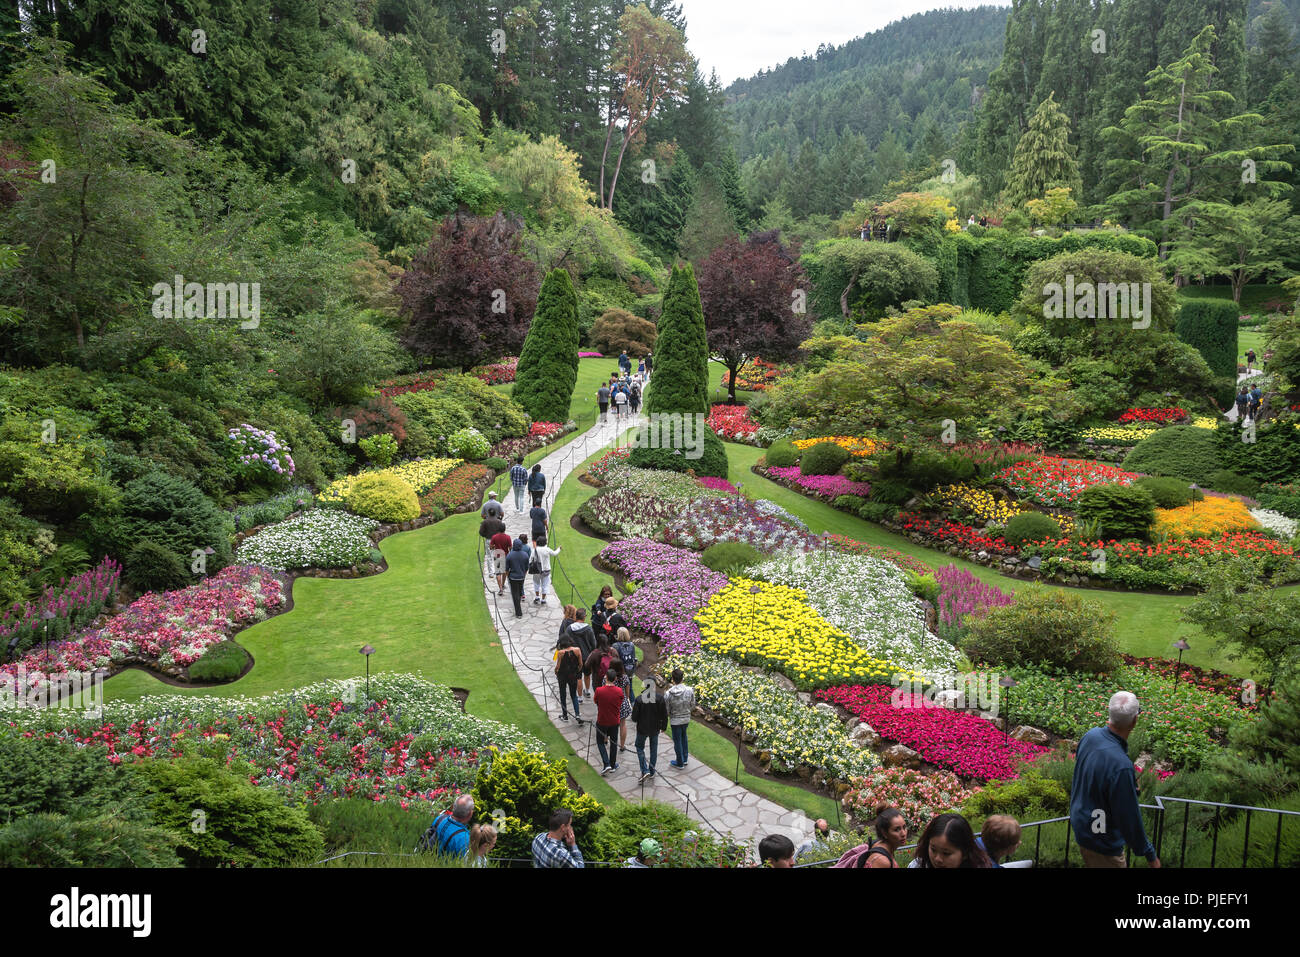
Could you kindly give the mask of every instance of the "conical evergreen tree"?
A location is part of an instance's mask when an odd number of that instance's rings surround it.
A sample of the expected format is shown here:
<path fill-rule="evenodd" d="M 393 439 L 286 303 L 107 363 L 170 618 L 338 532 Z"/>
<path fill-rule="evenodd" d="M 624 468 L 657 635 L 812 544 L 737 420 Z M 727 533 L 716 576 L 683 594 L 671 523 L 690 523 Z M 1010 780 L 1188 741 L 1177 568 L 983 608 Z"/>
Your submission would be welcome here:
<path fill-rule="evenodd" d="M 1051 93 L 1039 106 L 1030 120 L 1028 128 L 1017 144 L 1007 184 L 1007 199 L 1014 206 L 1019 207 L 1029 200 L 1041 198 L 1049 188 L 1070 187 L 1075 197 L 1081 192 L 1081 181 L 1072 146 L 1069 142 L 1070 123 Z"/>
<path fill-rule="evenodd" d="M 579 338 L 577 317 L 578 305 L 576 293 L 567 270 L 557 268 L 547 275 L 542 285 L 536 310 L 520 354 L 512 397 L 535 421 L 564 423 L 568 420 L 571 398 L 577 379 Z"/>
<path fill-rule="evenodd" d="M 664 296 L 654 353 L 653 385 L 647 396 L 647 412 L 654 414 L 671 413 L 707 413 L 707 345 L 701 304 L 693 270 L 689 265 L 673 268 Z"/>

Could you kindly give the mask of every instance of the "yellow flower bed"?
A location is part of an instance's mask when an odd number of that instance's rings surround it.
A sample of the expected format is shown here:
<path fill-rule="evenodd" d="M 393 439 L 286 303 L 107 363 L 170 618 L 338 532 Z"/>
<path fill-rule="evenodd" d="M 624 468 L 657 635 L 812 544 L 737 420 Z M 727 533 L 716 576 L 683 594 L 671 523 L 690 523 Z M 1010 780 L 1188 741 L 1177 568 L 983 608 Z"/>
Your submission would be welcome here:
<path fill-rule="evenodd" d="M 890 683 L 895 674 L 908 681 L 924 681 L 923 676 L 872 655 L 849 635 L 823 619 L 809 604 L 804 590 L 736 577 L 725 589 L 713 596 L 695 618 L 700 627 L 702 649 L 730 657 L 744 665 L 753 665 L 783 673 L 803 690 L 842 684 Z"/>
<path fill-rule="evenodd" d="M 937 499 L 947 508 L 960 508 L 981 521 L 991 521 L 1005 526 L 1014 515 L 1035 510 L 1014 501 L 998 500 L 989 492 L 963 484 L 957 484 L 939 488 L 934 493 Z M 1058 522 L 1064 534 L 1070 534 L 1074 527 L 1074 518 L 1070 515 L 1052 513 L 1051 517 Z"/>
<path fill-rule="evenodd" d="M 420 459 L 381 469 L 368 470 L 355 475 L 345 476 L 331 483 L 317 496 L 320 501 L 346 503 L 356 481 L 363 475 L 389 475 L 399 478 L 411 486 L 418 495 L 429 491 L 461 463 L 461 459 Z"/>
<path fill-rule="evenodd" d="M 1225 533 L 1259 529 L 1260 525 L 1254 518 L 1245 504 L 1237 500 L 1209 497 L 1203 501 L 1172 509 L 1157 509 L 1154 531 L 1179 539 L 1216 536 Z"/>
<path fill-rule="evenodd" d="M 1162 430 L 1163 426 L 1152 426 L 1108 425 L 1085 429 L 1080 434 L 1081 440 L 1091 439 L 1097 443 L 1105 444 L 1109 442 L 1138 442 Z M 1193 427 L 1215 430 L 1218 421 L 1214 416 L 1202 415 L 1194 418 L 1187 424 Z"/>
<path fill-rule="evenodd" d="M 884 442 L 865 436 L 825 436 L 808 439 L 795 440 L 792 444 L 801 451 L 817 444 L 830 441 L 844 448 L 856 457 L 868 457 L 884 446 Z"/>

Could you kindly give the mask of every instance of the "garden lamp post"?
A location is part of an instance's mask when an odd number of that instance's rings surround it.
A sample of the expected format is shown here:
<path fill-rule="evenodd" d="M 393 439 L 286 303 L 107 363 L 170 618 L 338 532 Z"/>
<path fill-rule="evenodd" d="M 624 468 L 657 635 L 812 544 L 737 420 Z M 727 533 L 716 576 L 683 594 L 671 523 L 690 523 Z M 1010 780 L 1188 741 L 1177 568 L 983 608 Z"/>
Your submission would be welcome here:
<path fill-rule="evenodd" d="M 1197 483 L 1192 483 L 1189 487 L 1191 494 L 1191 500 L 1190 502 L 1192 514 L 1194 514 L 1194 511 L 1196 496 L 1199 490 Z"/>
<path fill-rule="evenodd" d="M 48 608 L 42 613 L 43 625 L 44 650 L 46 659 L 45 664 L 47 671 L 49 666 L 49 639 L 48 634 L 50 625 L 56 616 L 54 612 Z"/>
<path fill-rule="evenodd" d="M 737 498 L 737 503 L 739 506 L 742 495 L 743 482 L 736 482 Z"/>
<path fill-rule="evenodd" d="M 1009 676 L 1002 676 L 998 682 L 999 686 L 1006 689 L 1007 701 L 1007 707 L 1003 716 L 1004 724 L 1004 746 L 1009 747 L 1009 711 L 1010 689 L 1017 685 L 1017 681 Z"/>
<path fill-rule="evenodd" d="M 365 656 L 366 666 L 366 689 L 367 701 L 370 697 L 370 689 L 369 685 L 370 679 L 369 656 L 376 651 L 370 644 L 367 644 L 360 649 L 360 653 Z"/>
<path fill-rule="evenodd" d="M 828 546 L 831 534 L 829 531 L 825 531 L 820 535 L 823 547 L 823 555 L 824 565 L 828 558 Z"/>
<path fill-rule="evenodd" d="M 1172 644 L 1178 651 L 1178 661 L 1175 674 L 1174 684 L 1176 686 L 1180 677 L 1182 656 L 1184 651 L 1189 649 L 1189 645 L 1184 639 L 1179 639 Z"/>

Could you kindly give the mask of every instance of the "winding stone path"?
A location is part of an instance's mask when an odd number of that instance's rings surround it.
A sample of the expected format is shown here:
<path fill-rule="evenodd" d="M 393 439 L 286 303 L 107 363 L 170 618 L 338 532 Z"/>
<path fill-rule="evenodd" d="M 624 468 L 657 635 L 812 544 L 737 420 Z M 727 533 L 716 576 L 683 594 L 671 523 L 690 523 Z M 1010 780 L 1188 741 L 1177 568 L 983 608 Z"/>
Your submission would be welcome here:
<path fill-rule="evenodd" d="M 638 802 L 648 797 L 677 807 L 705 825 L 704 832 L 730 832 L 735 839 L 749 843 L 753 856 L 759 839 L 769 834 L 784 833 L 798 846 L 812 833 L 812 823 L 801 811 L 792 811 L 747 790 L 692 756 L 684 770 L 669 766 L 674 754 L 670 734 L 660 735 L 656 774 L 644 787 L 638 784 L 640 772 L 634 745 L 635 729 L 629 726 L 626 751 L 619 755 L 619 767 L 604 780 L 628 801 Z M 559 572 L 547 605 L 532 605 L 530 575 L 523 603 L 525 618 L 515 618 L 509 589 L 499 598 L 491 569 L 485 566 L 484 596 L 504 649 L 525 686 L 578 754 L 599 771 L 600 765 L 592 720 L 581 726 L 561 719 L 552 655 L 564 609 L 553 592 L 567 593 L 568 588 Z M 585 459 L 613 443 L 626 428 L 644 421 L 641 415 L 616 419 L 611 409 L 608 421 L 595 426 L 540 461 L 549 486 L 544 504 L 549 512 L 560 486 Z M 527 512 L 515 512 L 512 490 L 505 493 L 506 527 L 512 536 L 531 531 Z M 565 540 L 579 533 L 565 529 L 556 537 L 562 550 L 558 561 L 563 564 Z M 584 718 L 595 718 L 595 705 L 588 699 L 582 699 Z"/>

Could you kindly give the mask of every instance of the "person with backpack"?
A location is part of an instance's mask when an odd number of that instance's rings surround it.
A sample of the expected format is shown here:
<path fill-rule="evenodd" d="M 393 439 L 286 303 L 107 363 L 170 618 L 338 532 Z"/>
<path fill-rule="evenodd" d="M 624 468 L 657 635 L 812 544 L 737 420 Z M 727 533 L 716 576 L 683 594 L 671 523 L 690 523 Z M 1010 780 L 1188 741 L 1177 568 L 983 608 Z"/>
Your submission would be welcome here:
<path fill-rule="evenodd" d="M 562 720 L 568 721 L 568 703 L 566 699 L 566 691 L 571 697 L 575 719 L 580 726 L 584 723 L 580 711 L 580 697 L 578 691 L 578 682 L 582 673 L 583 663 L 582 649 L 576 638 L 570 632 L 560 637 L 555 654 L 555 665 L 554 672 L 559 683 Z"/>
<path fill-rule="evenodd" d="M 592 628 L 598 632 L 603 633 L 605 621 L 605 602 L 613 596 L 612 586 L 604 585 L 601 590 L 599 597 L 592 605 L 590 619 Z"/>
<path fill-rule="evenodd" d="M 600 413 L 601 421 L 608 421 L 607 416 L 611 393 L 609 385 L 602 383 L 597 393 L 597 400 Z"/>
<path fill-rule="evenodd" d="M 905 843 L 907 836 L 907 826 L 902 813 L 896 807 L 882 806 L 877 809 L 874 825 L 876 839 L 855 847 L 844 853 L 832 868 L 869 868 L 886 869 L 898 867 L 894 854 Z"/>
<path fill-rule="evenodd" d="M 646 683 L 642 693 L 636 699 L 633 705 L 631 717 L 636 730 L 635 745 L 641 772 L 638 783 L 642 783 L 655 776 L 659 735 L 669 728 L 669 718 L 666 700 L 658 691 L 654 679 Z M 649 760 L 647 763 L 645 751 L 647 742 L 649 746 Z"/>
<path fill-rule="evenodd" d="M 506 562 L 507 575 L 516 618 L 523 618 L 522 600 L 530 561 L 529 553 L 523 540 L 516 540 L 513 544 L 512 549 L 506 557 Z"/>
<path fill-rule="evenodd" d="M 624 375 L 630 374 L 631 368 L 631 362 L 630 358 L 624 349 L 618 359 L 618 364 L 619 368 Z"/>
<path fill-rule="evenodd" d="M 597 645 L 587 657 L 584 663 L 584 672 L 589 678 L 591 685 L 598 690 L 603 684 L 609 665 L 615 656 L 610 647 L 606 637 L 598 634 L 596 637 Z"/>
<path fill-rule="evenodd" d="M 605 600 L 604 609 L 604 618 L 602 629 L 607 638 L 612 642 L 617 640 L 617 636 L 620 630 L 626 630 L 627 622 L 617 610 L 618 606 L 617 600 L 611 596 Z"/>
<path fill-rule="evenodd" d="M 510 470 L 509 475 L 515 499 L 515 505 L 517 513 L 523 513 L 529 475 L 527 468 L 523 465 L 524 457 L 519 454 Z"/>
<path fill-rule="evenodd" d="M 452 807 L 434 819 L 421 841 L 421 849 L 448 856 L 464 857 L 469 851 L 471 834 L 470 827 L 475 808 L 473 796 L 469 794 L 461 794 L 454 801 Z"/>
<path fill-rule="evenodd" d="M 633 381 L 630 388 L 629 397 L 630 410 L 633 415 L 637 414 L 639 410 L 641 397 L 641 388 L 638 381 Z"/>
<path fill-rule="evenodd" d="M 532 603 L 539 605 L 546 605 L 550 587 L 552 570 L 551 559 L 560 553 L 560 548 L 550 548 L 547 544 L 547 538 L 544 533 L 539 536 L 535 535 L 534 547 L 529 569 L 533 577 L 535 596 Z"/>
<path fill-rule="evenodd" d="M 534 506 L 541 506 L 546 488 L 546 480 L 541 468 L 541 464 L 535 464 L 529 477 L 527 487 L 532 496 Z"/>
<path fill-rule="evenodd" d="M 676 757 L 669 765 L 675 768 L 685 768 L 689 756 L 687 731 L 695 701 L 693 689 L 683 683 L 683 673 L 680 668 L 674 668 L 671 674 L 672 685 L 666 694 L 670 725 Z"/>
<path fill-rule="evenodd" d="M 1235 403 L 1238 414 L 1238 422 L 1244 422 L 1248 414 L 1248 409 L 1251 399 L 1248 386 L 1243 384 L 1239 392 L 1235 397 Z"/>
<path fill-rule="evenodd" d="M 616 675 L 612 670 L 606 670 L 604 677 L 604 684 L 597 688 L 594 695 L 597 709 L 596 730 L 597 747 L 603 763 L 601 772 L 602 777 L 618 770 L 617 753 L 614 749 L 620 722 L 619 716 L 624 698 L 624 691 L 616 685 Z M 606 658 L 605 668 L 608 669 L 609 660 Z"/>
<path fill-rule="evenodd" d="M 620 734 L 620 750 L 625 752 L 627 732 L 626 719 L 630 717 L 635 697 L 632 680 L 637 666 L 636 646 L 631 641 L 630 633 L 626 627 L 621 627 L 616 630 L 613 648 L 622 667 L 622 673 L 625 679 L 624 686 L 627 697 L 624 709 L 624 722 Z"/>
<path fill-rule="evenodd" d="M 598 644 L 596 634 L 586 620 L 586 608 L 576 608 L 574 621 L 570 627 L 570 631 L 581 650 L 583 664 L 582 675 L 585 698 L 592 698 L 590 671 L 586 663 L 592 652 L 596 649 Z"/>
<path fill-rule="evenodd" d="M 613 674 L 615 684 L 624 693 L 624 699 L 620 707 L 619 720 L 619 753 L 626 753 L 627 719 L 631 716 L 633 698 L 631 678 L 627 674 L 622 661 L 614 651 L 607 673 Z"/>
<path fill-rule="evenodd" d="M 1252 388 L 1250 395 L 1250 403 L 1249 408 L 1250 416 L 1253 420 L 1257 420 L 1262 404 L 1262 390 L 1258 384 Z"/>
<path fill-rule="evenodd" d="M 497 524 L 501 526 L 501 530 L 494 534 L 488 542 L 494 565 L 494 570 L 498 586 L 498 595 L 504 595 L 506 584 L 507 569 L 505 564 L 508 553 L 512 550 L 514 541 L 499 520 L 495 520 Z"/>
<path fill-rule="evenodd" d="M 620 419 L 626 410 L 629 399 L 627 387 L 620 383 L 616 388 L 613 397 L 615 408 L 616 419 Z"/>

